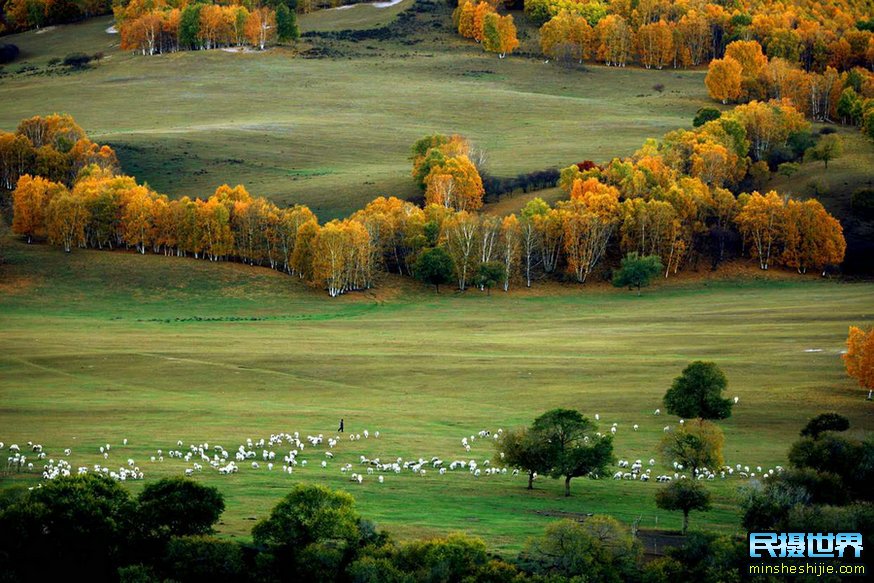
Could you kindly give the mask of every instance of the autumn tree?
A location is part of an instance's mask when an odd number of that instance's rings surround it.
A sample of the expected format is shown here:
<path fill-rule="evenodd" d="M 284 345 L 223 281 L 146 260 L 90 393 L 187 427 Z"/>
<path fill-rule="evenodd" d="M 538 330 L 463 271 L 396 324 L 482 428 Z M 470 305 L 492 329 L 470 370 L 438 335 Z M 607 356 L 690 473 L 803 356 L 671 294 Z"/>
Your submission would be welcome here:
<path fill-rule="evenodd" d="M 767 270 L 770 264 L 772 251 L 776 249 L 782 231 L 784 227 L 785 213 L 783 200 L 774 190 L 765 195 L 755 192 L 751 195 L 742 197 L 741 209 L 736 218 L 737 224 L 741 234 L 750 246 L 750 252 L 756 254 L 761 269 Z"/>
<path fill-rule="evenodd" d="M 612 14 L 599 21 L 595 29 L 598 40 L 598 57 L 608 66 L 624 67 L 629 59 L 633 46 L 633 33 L 627 22 L 621 15 Z"/>
<path fill-rule="evenodd" d="M 46 214 L 46 222 L 49 241 L 63 246 L 66 253 L 70 253 L 74 246 L 84 246 L 86 241 L 85 236 L 85 227 L 88 221 L 88 212 L 83 199 L 73 195 L 64 189 L 51 198 L 48 204 Z"/>
<path fill-rule="evenodd" d="M 714 471 L 724 465 L 723 453 L 724 435 L 720 428 L 712 422 L 699 419 L 697 422 L 682 425 L 665 434 L 660 443 L 660 448 L 667 463 L 676 463 L 691 471 L 693 477 L 697 477 L 705 468 Z"/>
<path fill-rule="evenodd" d="M 246 37 L 251 44 L 262 50 L 276 37 L 276 20 L 274 12 L 265 7 L 262 7 L 251 12 L 246 20 L 244 29 Z"/>
<path fill-rule="evenodd" d="M 510 281 L 514 276 L 520 261 L 520 251 L 523 228 L 515 214 L 510 214 L 502 219 L 500 230 L 500 253 L 502 257 L 504 267 L 503 276 L 503 288 L 505 292 L 509 290 Z"/>
<path fill-rule="evenodd" d="M 673 27 L 663 20 L 642 25 L 638 30 L 636 38 L 638 55 L 641 63 L 648 69 L 652 68 L 661 69 L 671 64 L 675 55 Z"/>
<path fill-rule="evenodd" d="M 12 228 L 13 232 L 26 237 L 27 243 L 31 243 L 35 237 L 45 237 L 47 233 L 47 210 L 52 200 L 58 196 L 67 193 L 67 189 L 63 185 L 55 183 L 38 176 L 34 177 L 26 174 L 19 178 L 16 188 L 12 193 L 13 205 L 13 219 Z"/>
<path fill-rule="evenodd" d="M 711 61 L 708 68 L 708 72 L 705 78 L 705 83 L 712 98 L 725 104 L 729 101 L 737 100 L 742 95 L 742 65 L 732 58 L 728 57 L 722 59 L 715 59 Z"/>
<path fill-rule="evenodd" d="M 567 12 L 562 12 L 552 18 L 540 28 L 540 44 L 542 52 L 548 57 L 559 60 L 574 60 L 580 63 L 589 58 L 591 53 L 591 46 L 594 33 L 592 28 L 584 17 Z"/>
<path fill-rule="evenodd" d="M 426 188 L 425 193 L 426 204 L 435 204 L 458 211 L 474 211 L 482 207 L 484 190 L 482 180 L 475 166 L 465 154 L 448 158 L 438 165 L 432 166 L 428 175 L 425 179 Z"/>
<path fill-rule="evenodd" d="M 739 40 L 726 45 L 725 58 L 734 60 L 741 65 L 741 83 L 743 94 L 748 98 L 758 96 L 758 84 L 764 73 L 768 63 L 768 58 L 764 55 L 761 45 L 755 40 Z"/>
<path fill-rule="evenodd" d="M 541 238 L 541 222 L 543 218 L 550 210 L 548 203 L 537 197 L 527 203 L 520 213 L 520 231 L 521 263 L 527 287 L 531 287 L 534 270 L 541 261 L 541 251 L 543 242 Z"/>
<path fill-rule="evenodd" d="M 484 19 L 484 23 L 482 43 L 485 51 L 497 53 L 502 60 L 508 53 L 512 53 L 519 45 L 516 33 L 516 29 L 512 15 L 501 16 L 494 12 L 486 15 Z"/>
<path fill-rule="evenodd" d="M 641 198 L 626 199 L 621 205 L 620 220 L 621 249 L 628 253 L 635 253 L 639 256 L 659 256 L 663 265 L 671 260 L 671 252 L 676 246 L 676 241 L 679 236 L 680 224 L 676 211 L 670 202 L 652 199 L 648 201 Z"/>
<path fill-rule="evenodd" d="M 803 275 L 810 267 L 824 272 L 825 266 L 841 264 L 846 250 L 846 244 L 840 222 L 829 214 L 815 198 L 802 202 L 789 200 L 785 209 L 785 217 L 781 239 L 784 247 L 780 259 L 782 264 L 795 269 Z"/>
<path fill-rule="evenodd" d="M 141 254 L 145 253 L 146 247 L 153 240 L 154 212 L 154 201 L 152 193 L 145 187 L 137 186 L 127 194 L 121 221 L 124 237 L 128 244 L 133 244 Z"/>
<path fill-rule="evenodd" d="M 446 249 L 452 258 L 455 266 L 458 288 L 463 292 L 466 288 L 470 279 L 474 274 L 478 263 L 477 246 L 479 235 L 479 221 L 476 215 L 461 210 L 447 219 L 444 224 L 445 240 Z"/>
<path fill-rule="evenodd" d="M 616 188 L 602 184 L 595 179 L 575 182 L 570 201 L 557 205 L 562 221 L 564 248 L 568 263 L 568 269 L 579 283 L 584 283 L 606 251 L 608 243 L 619 220 L 619 193 Z"/>
<path fill-rule="evenodd" d="M 858 327 L 850 326 L 847 342 L 847 351 L 842 357 L 848 375 L 857 380 L 859 386 L 870 391 L 874 388 L 874 328 L 866 331 Z"/>

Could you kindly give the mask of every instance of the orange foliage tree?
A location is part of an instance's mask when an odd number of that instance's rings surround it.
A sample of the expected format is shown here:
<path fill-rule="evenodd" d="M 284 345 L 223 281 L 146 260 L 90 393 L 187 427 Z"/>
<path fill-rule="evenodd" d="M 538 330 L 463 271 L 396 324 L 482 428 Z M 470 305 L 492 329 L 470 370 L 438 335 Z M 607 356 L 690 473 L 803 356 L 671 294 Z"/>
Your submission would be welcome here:
<path fill-rule="evenodd" d="M 861 387 L 870 391 L 874 388 L 874 328 L 867 331 L 853 325 L 849 330 L 846 353 L 842 357 L 847 373 L 858 382 Z"/>
<path fill-rule="evenodd" d="M 721 101 L 724 105 L 729 101 L 733 101 L 739 98 L 742 94 L 742 66 L 733 58 L 727 57 L 723 59 L 715 59 L 711 61 L 708 68 L 708 72 L 705 78 L 705 83 L 712 98 Z"/>

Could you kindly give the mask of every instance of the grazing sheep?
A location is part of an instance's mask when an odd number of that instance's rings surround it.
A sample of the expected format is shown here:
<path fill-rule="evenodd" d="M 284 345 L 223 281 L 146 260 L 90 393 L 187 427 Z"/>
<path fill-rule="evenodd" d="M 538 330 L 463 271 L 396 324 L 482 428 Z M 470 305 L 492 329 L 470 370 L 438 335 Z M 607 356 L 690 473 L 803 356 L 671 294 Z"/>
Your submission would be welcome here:
<path fill-rule="evenodd" d="M 657 416 L 660 415 L 661 412 L 659 408 L 658 408 L 654 411 L 653 415 Z"/>

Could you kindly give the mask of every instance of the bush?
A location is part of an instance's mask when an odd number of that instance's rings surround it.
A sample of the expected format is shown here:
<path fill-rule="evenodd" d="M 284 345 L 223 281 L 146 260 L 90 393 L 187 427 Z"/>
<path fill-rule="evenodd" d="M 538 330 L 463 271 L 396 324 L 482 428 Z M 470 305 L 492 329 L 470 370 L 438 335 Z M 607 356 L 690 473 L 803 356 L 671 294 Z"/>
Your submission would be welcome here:
<path fill-rule="evenodd" d="M 5 64 L 13 62 L 20 54 L 20 50 L 16 45 L 12 44 L 0 44 L 0 64 Z"/>
<path fill-rule="evenodd" d="M 79 70 L 87 68 L 93 56 L 82 53 L 73 53 L 66 56 L 63 61 L 63 65 L 75 70 Z"/>
<path fill-rule="evenodd" d="M 853 193 L 851 200 L 852 209 L 854 213 L 861 218 L 874 219 L 874 189 L 862 189 Z"/>
<path fill-rule="evenodd" d="M 241 581 L 245 579 L 245 568 L 242 551 L 237 543 L 204 536 L 187 536 L 172 539 L 168 545 L 165 558 L 169 573 L 176 580 L 186 583 L 206 583 L 217 580 L 226 582 Z"/>
<path fill-rule="evenodd" d="M 718 109 L 707 107 L 705 107 L 698 110 L 693 120 L 693 127 L 699 127 L 710 121 L 711 121 L 721 118 L 721 113 Z"/>

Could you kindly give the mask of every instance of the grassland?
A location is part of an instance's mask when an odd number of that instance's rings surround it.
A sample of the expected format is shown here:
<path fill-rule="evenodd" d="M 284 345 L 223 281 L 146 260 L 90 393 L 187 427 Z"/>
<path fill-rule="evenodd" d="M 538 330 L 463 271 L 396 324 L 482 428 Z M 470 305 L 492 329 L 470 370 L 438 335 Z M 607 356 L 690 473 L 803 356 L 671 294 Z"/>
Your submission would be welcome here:
<path fill-rule="evenodd" d="M 40 442 L 54 455 L 71 446 L 73 465 L 105 463 L 96 447 L 112 442 L 111 465 L 133 457 L 150 478 L 181 474 L 186 465 L 177 460 L 149 463 L 156 449 L 206 441 L 229 447 L 279 431 L 331 434 L 342 416 L 350 432 L 381 430 L 380 440 L 343 441 L 328 470 L 317 467 L 324 454 L 306 452 L 311 464 L 290 476 L 247 467 L 229 478 L 208 470 L 196 478 L 221 489 L 229 502 L 219 532 L 242 538 L 295 481 L 312 480 L 353 492 L 364 514 L 401 537 L 463 530 L 486 537 L 492 547 L 511 554 L 558 513 L 609 513 L 629 523 L 640 516 L 643 528 L 678 528 L 680 517 L 654 508 L 655 483 L 575 480 L 571 499 L 562 498 L 560 482 L 546 479 L 530 494 L 519 477 L 472 477 L 467 474 L 390 475 L 382 486 L 371 477 L 361 486 L 350 484 L 338 467 L 361 456 L 388 458 L 490 458 L 492 447 L 477 440 L 470 455 L 460 447 L 460 438 L 480 430 L 522 425 L 547 408 L 562 406 L 600 414 L 603 426 L 617 421 L 616 454 L 624 458 L 654 458 L 663 427 L 677 419 L 651 415 L 672 378 L 692 359 L 713 359 L 724 369 L 740 402 L 732 418 L 724 422 L 727 461 L 768 468 L 786 462 L 785 453 L 806 418 L 825 409 L 847 414 L 857 428 L 871 429 L 874 412 L 844 373 L 839 357 L 848 325 L 874 323 L 873 284 L 840 284 L 808 279 L 693 280 L 646 291 L 642 297 L 605 288 L 545 287 L 508 294 L 435 293 L 408 282 L 389 278 L 374 292 L 329 300 L 288 277 L 267 270 L 162 257 L 96 252 L 61 253 L 56 249 L 9 242 L 9 264 L 0 270 L 0 441 Z M 693 518 L 693 525 L 722 532 L 739 531 L 736 489 L 740 480 L 713 483 L 717 504 L 712 512 Z M 0 487 L 38 481 L 25 473 L 0 476 Z"/>
<path fill-rule="evenodd" d="M 610 514 L 646 528 L 678 529 L 681 517 L 655 509 L 653 483 L 576 480 L 569 500 L 561 497 L 562 484 L 546 478 L 528 493 L 521 478 L 406 474 L 353 486 L 338 468 L 360 456 L 484 460 L 494 449 L 478 440 L 469 455 L 459 445 L 463 435 L 521 425 L 550 407 L 573 407 L 619 425 L 615 454 L 624 459 L 659 457 L 655 445 L 676 418 L 651 416 L 670 382 L 691 359 L 715 359 L 730 377 L 730 393 L 741 398 L 733 417 L 724 422 L 727 461 L 766 468 L 786 463 L 786 450 L 807 418 L 826 409 L 845 413 L 859 430 L 874 428 L 874 411 L 843 371 L 839 356 L 849 324 L 874 324 L 874 285 L 725 270 L 718 277 L 689 274 L 636 296 L 600 286 L 547 286 L 501 294 L 434 292 L 390 276 L 373 291 L 330 300 L 289 277 L 267 270 L 157 256 L 77 251 L 72 255 L 7 239 L 7 265 L 0 267 L 0 441 L 43 443 L 52 456 L 71 446 L 73 466 L 137 461 L 149 479 L 180 474 L 187 465 L 177 460 L 149 463 L 156 450 L 205 441 L 228 448 L 281 431 L 329 435 L 343 416 L 349 432 L 380 430 L 381 438 L 341 443 L 329 468 L 320 470 L 321 450 L 305 453 L 310 465 L 289 475 L 244 467 L 238 475 L 197 474 L 197 479 L 220 488 L 229 503 L 219 533 L 243 539 L 295 481 L 313 480 L 353 492 L 363 514 L 402 538 L 462 530 L 485 537 L 490 547 L 511 554 L 559 514 Z M 501 61 L 448 32 L 448 13 L 418 14 L 403 27 L 391 23 L 413 0 L 388 8 L 359 7 L 321 12 L 300 19 L 305 33 L 389 27 L 389 36 L 354 43 L 325 35 L 256 55 L 218 51 L 142 57 L 119 51 L 107 18 L 13 37 L 32 73 L 11 65 L 0 82 L 0 129 L 12 129 L 22 117 L 54 111 L 71 112 L 95 139 L 115 146 L 127 171 L 167 194 L 205 196 L 223 182 L 240 183 L 281 203 L 306 202 L 324 219 L 346 214 L 379 194 L 413 195 L 406 156 L 410 142 L 432 131 L 463 133 L 488 151 L 490 171 L 499 175 L 630 153 L 647 138 L 684 125 L 706 100 L 702 71 L 565 70 L 522 55 Z M 844 205 L 852 186 L 865 181 L 872 148 L 848 133 L 848 155 L 823 172 L 808 164 L 791 181 L 768 184 L 802 194 L 812 180 L 828 181 L 826 204 Z M 725 533 L 739 532 L 738 479 L 713 482 L 717 503 L 711 512 L 693 518 L 693 526 Z M 77 51 L 106 53 L 101 64 L 80 74 L 47 73 L 49 59 Z M 499 201 L 488 212 L 510 213 L 536 194 L 555 201 L 561 193 L 556 189 Z M 0 488 L 37 483 L 37 474 L 0 472 Z M 531 51 L 536 40 L 522 23 L 523 51 Z M 96 449 L 107 442 L 114 446 L 108 463 Z M 655 473 L 669 470 L 660 458 Z"/>
<path fill-rule="evenodd" d="M 118 50 L 118 36 L 105 34 L 111 19 L 95 19 L 38 34 L 31 32 L 9 38 L 23 49 L 22 61 L 6 68 L 10 75 L 0 79 L 0 128 L 12 130 L 21 118 L 54 111 L 71 113 L 93 138 L 116 147 L 126 172 L 171 195 L 206 196 L 222 183 L 242 183 L 252 192 L 282 203 L 306 203 L 323 219 L 347 214 L 378 195 L 410 196 L 416 193 L 409 176 L 409 147 L 415 139 L 432 132 L 461 132 L 487 151 L 491 173 L 505 175 L 567 164 L 584 159 L 603 160 L 633 152 L 649 137 L 689 124 L 695 111 L 707 101 L 702 71 L 622 70 L 593 66 L 584 70 L 566 70 L 537 58 L 517 57 L 501 60 L 451 33 L 448 9 L 418 14 L 386 40 L 348 41 L 306 38 L 295 50 L 280 47 L 259 55 L 222 52 L 186 52 L 146 58 Z M 407 1 L 385 10 L 364 6 L 301 17 L 301 29 L 329 31 L 348 26 L 381 26 L 388 15 L 411 3 Z M 71 75 L 15 73 L 25 63 L 45 72 L 48 59 L 76 51 L 103 51 L 107 57 L 93 69 Z M 532 48 L 537 39 L 523 29 L 524 46 Z M 664 92 L 652 89 L 662 83 Z"/>

